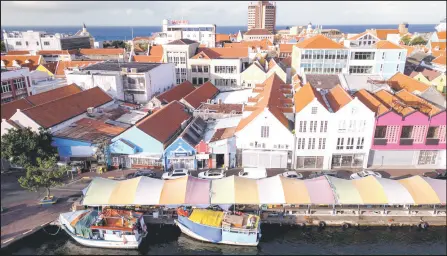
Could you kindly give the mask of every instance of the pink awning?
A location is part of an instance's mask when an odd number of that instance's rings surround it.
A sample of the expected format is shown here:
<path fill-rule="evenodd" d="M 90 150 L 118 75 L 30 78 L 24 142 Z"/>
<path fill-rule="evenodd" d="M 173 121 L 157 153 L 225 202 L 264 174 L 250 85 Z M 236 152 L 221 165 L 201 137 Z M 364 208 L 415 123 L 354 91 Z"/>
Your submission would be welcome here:
<path fill-rule="evenodd" d="M 190 176 L 189 175 L 186 190 L 185 200 L 185 204 L 210 204 L 210 194 L 209 196 L 211 181 L 209 180 L 200 179 Z"/>
<path fill-rule="evenodd" d="M 328 181 L 325 176 L 321 176 L 313 179 L 308 179 L 304 180 L 306 186 L 309 194 L 310 200 L 312 204 L 321 204 L 326 205 L 335 204 L 335 200 L 334 198 L 333 191 Z"/>

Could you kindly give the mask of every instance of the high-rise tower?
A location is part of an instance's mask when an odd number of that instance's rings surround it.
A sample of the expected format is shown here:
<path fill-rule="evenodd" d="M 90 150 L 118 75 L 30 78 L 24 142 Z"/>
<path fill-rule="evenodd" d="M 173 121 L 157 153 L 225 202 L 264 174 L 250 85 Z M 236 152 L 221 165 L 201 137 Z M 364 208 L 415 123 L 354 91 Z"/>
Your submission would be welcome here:
<path fill-rule="evenodd" d="M 267 1 L 259 1 L 255 3 L 251 3 L 248 7 L 248 30 L 255 28 L 259 28 L 266 29 L 273 33 L 275 31 L 276 21 L 276 3 Z"/>

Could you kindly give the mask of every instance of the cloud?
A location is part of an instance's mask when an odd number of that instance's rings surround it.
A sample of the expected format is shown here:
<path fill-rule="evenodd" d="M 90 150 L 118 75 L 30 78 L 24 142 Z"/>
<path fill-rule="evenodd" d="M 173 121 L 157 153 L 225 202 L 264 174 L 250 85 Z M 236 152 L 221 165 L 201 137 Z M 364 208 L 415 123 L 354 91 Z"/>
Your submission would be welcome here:
<path fill-rule="evenodd" d="M 84 22 L 89 25 L 134 26 L 134 25 L 159 26 L 164 18 L 179 19 L 184 18 L 193 23 L 215 24 L 219 26 L 243 26 L 247 24 L 247 17 L 248 1 L 176 1 L 170 2 L 156 1 L 152 2 L 140 1 L 92 1 L 88 2 L 66 1 L 7 1 L 1 3 L 1 25 L 6 26 L 31 26 L 52 26 L 56 24 L 62 26 L 78 25 Z M 277 25 L 302 25 L 310 22 L 314 24 L 331 25 L 356 24 L 397 24 L 404 21 L 414 24 L 435 24 L 445 17 L 446 1 L 408 1 L 404 2 L 394 1 L 338 1 L 322 1 L 318 2 L 306 1 L 276 1 L 277 11 Z"/>

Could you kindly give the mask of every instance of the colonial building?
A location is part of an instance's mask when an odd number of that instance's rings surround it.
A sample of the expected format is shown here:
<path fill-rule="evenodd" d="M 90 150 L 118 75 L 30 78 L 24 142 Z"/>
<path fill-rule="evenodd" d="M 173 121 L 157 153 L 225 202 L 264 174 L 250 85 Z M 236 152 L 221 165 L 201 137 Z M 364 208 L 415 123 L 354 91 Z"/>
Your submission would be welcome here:
<path fill-rule="evenodd" d="M 12 101 L 29 96 L 31 92 L 31 82 L 29 68 L 25 67 L 26 68 L 19 68 L 15 70 L 3 70 L 2 68 L 1 75 L 1 97 L 2 109 L 3 107 L 3 103 L 11 102 Z"/>
<path fill-rule="evenodd" d="M 196 89 L 192 84 L 191 82 L 187 81 L 177 85 L 170 89 L 158 95 L 154 96 L 148 104 L 148 108 L 151 109 L 155 109 L 167 104 L 168 104 L 173 101 L 179 101 L 190 93 L 194 91 Z"/>
<path fill-rule="evenodd" d="M 170 63 L 174 63 L 175 67 L 175 84 L 179 84 L 187 80 L 191 81 L 188 72 L 188 65 L 189 59 L 195 55 L 198 47 L 199 47 L 199 42 L 188 39 L 179 39 L 171 42 L 167 44 L 163 45 L 163 58 L 164 62 Z"/>
<path fill-rule="evenodd" d="M 265 29 L 249 29 L 243 36 L 243 40 L 246 41 L 251 41 L 268 40 L 273 43 L 274 41 L 274 36 L 269 30 Z"/>
<path fill-rule="evenodd" d="M 162 26 L 162 32 L 157 33 L 153 41 L 153 44 L 158 45 L 164 45 L 172 42 L 176 40 L 184 39 L 193 40 L 198 42 L 208 47 L 215 47 L 216 42 L 215 38 L 216 32 L 216 25 L 212 24 L 189 24 L 189 22 L 185 20 L 170 20 L 164 19 Z"/>

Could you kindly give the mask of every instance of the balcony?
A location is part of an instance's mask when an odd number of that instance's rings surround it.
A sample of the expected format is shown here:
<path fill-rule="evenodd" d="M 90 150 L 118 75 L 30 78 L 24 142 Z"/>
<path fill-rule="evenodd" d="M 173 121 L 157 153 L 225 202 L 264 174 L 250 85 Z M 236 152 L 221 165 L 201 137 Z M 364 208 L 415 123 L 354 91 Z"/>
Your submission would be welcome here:
<path fill-rule="evenodd" d="M 400 141 L 399 145 L 413 145 L 413 143 L 414 139 L 410 138 L 401 138 Z"/>
<path fill-rule="evenodd" d="M 426 142 L 425 144 L 428 145 L 439 145 L 439 139 L 432 138 L 428 138 L 427 137 Z"/>
<path fill-rule="evenodd" d="M 374 145 L 387 145 L 387 139 L 385 138 L 374 138 Z"/>

